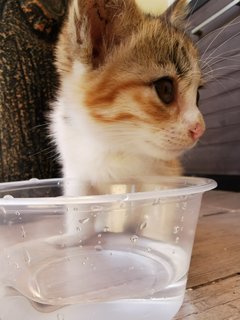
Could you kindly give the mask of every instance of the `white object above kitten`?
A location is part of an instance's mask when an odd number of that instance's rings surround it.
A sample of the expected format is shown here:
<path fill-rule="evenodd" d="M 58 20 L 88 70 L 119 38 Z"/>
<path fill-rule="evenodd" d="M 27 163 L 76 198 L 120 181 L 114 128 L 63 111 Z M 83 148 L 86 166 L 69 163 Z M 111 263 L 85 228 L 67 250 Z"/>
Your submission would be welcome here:
<path fill-rule="evenodd" d="M 139 9 L 133 0 L 73 0 L 58 42 L 56 56 L 56 63 L 60 76 L 61 83 L 56 102 L 51 115 L 51 132 L 56 143 L 63 169 L 64 178 L 76 180 L 76 184 L 65 185 L 65 194 L 69 196 L 88 194 L 91 187 L 98 188 L 102 183 L 119 181 L 123 179 L 148 175 L 177 175 L 183 173 L 178 158 L 183 152 L 194 146 L 205 129 L 203 118 L 197 106 L 198 89 L 202 82 L 198 51 L 184 30 L 184 20 L 187 13 L 187 0 L 177 0 L 165 13 L 158 17 L 145 14 Z"/>

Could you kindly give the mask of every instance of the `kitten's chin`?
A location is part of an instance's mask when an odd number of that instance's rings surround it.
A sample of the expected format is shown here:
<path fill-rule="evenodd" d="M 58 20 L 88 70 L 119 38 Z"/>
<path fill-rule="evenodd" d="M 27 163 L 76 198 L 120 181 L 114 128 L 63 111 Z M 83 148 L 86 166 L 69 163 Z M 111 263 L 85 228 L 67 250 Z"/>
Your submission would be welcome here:
<path fill-rule="evenodd" d="M 145 153 L 147 150 L 148 155 L 153 158 L 164 161 L 170 161 L 178 159 L 188 148 L 174 147 L 169 146 L 167 147 L 162 147 L 161 145 L 157 145 L 157 144 L 148 142 L 147 146 L 145 149 Z"/>
<path fill-rule="evenodd" d="M 161 150 L 161 152 L 159 154 L 159 159 L 166 161 L 169 161 L 177 159 L 183 154 L 185 150 L 181 149 L 182 150 L 179 150 L 175 149 L 177 150 L 171 149 L 173 150 Z"/>

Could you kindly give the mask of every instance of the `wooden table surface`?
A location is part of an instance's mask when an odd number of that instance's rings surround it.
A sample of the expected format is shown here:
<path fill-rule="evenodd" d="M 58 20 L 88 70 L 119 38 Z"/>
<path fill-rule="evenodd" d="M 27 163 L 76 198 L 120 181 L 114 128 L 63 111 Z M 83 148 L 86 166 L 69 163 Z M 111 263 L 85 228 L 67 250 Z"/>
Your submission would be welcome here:
<path fill-rule="evenodd" d="M 204 194 L 201 211 L 201 216 L 199 220 L 192 257 L 187 288 L 183 305 L 174 320 L 240 320 L 240 193 L 220 191 L 212 191 Z"/>

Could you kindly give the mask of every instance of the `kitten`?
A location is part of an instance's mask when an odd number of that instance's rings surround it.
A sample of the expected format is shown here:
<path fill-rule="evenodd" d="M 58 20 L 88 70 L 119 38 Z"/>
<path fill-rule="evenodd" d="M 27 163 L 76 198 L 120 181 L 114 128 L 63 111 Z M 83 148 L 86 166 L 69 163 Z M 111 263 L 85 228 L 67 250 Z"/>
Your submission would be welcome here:
<path fill-rule="evenodd" d="M 138 179 L 142 176 L 161 175 L 182 175 L 182 169 L 178 159 L 184 151 L 194 146 L 206 127 L 197 106 L 198 89 L 202 82 L 198 51 L 185 31 L 185 18 L 187 14 L 187 0 L 177 0 L 165 13 L 158 17 L 145 14 L 138 8 L 134 0 L 73 0 L 58 43 L 56 54 L 56 63 L 61 79 L 61 87 L 51 117 L 51 131 L 59 152 L 65 178 L 74 179 L 75 184 L 65 184 L 65 195 L 74 196 L 90 192 L 90 186 L 99 187 L 102 183 L 117 181 L 132 177 Z"/>

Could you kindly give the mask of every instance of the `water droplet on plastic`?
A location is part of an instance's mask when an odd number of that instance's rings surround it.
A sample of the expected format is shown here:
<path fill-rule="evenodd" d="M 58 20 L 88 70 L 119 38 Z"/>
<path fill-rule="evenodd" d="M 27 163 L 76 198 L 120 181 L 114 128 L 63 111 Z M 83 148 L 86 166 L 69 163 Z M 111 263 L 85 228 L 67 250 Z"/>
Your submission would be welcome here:
<path fill-rule="evenodd" d="M 101 211 L 102 210 L 102 206 L 95 205 L 91 207 L 91 211 L 96 212 Z"/>
<path fill-rule="evenodd" d="M 23 238 L 27 237 L 26 236 L 26 232 L 23 225 L 21 227 L 21 233 Z"/>
<path fill-rule="evenodd" d="M 146 228 L 147 226 L 147 222 L 145 221 L 143 222 L 142 222 L 140 226 L 140 230 L 142 230 Z"/>
<path fill-rule="evenodd" d="M 147 249 L 148 252 L 151 252 L 152 250 L 149 246 Z"/>
<path fill-rule="evenodd" d="M 32 178 L 28 180 L 31 182 L 38 182 L 40 180 L 37 178 Z"/>
<path fill-rule="evenodd" d="M 57 320 L 64 320 L 64 316 L 61 314 L 57 314 Z"/>
<path fill-rule="evenodd" d="M 31 262 L 31 257 L 28 251 L 28 250 L 25 249 L 24 255 L 24 259 L 27 264 L 30 264 Z"/>
<path fill-rule="evenodd" d="M 85 265 L 86 265 L 86 261 L 83 261 L 82 264 Z"/>
<path fill-rule="evenodd" d="M 145 221 L 146 220 L 150 219 L 149 218 L 149 217 L 146 213 L 144 216 Z"/>
<path fill-rule="evenodd" d="M 152 204 L 153 206 L 161 204 L 160 203 L 160 199 L 154 199 L 153 203 Z"/>
<path fill-rule="evenodd" d="M 3 198 L 3 199 L 8 200 L 14 199 L 15 198 L 11 195 L 5 195 Z"/>
<path fill-rule="evenodd" d="M 134 243 L 136 243 L 138 239 L 138 236 L 136 235 L 134 235 L 130 237 L 130 240 Z"/>
<path fill-rule="evenodd" d="M 182 202 L 182 205 L 181 207 L 184 211 L 187 207 L 187 202 Z"/>
<path fill-rule="evenodd" d="M 120 205 L 121 210 L 122 209 L 126 208 L 126 203 L 123 201 L 121 201 L 119 207 Z"/>
<path fill-rule="evenodd" d="M 87 224 L 85 223 L 89 222 L 90 218 L 88 216 L 87 218 L 79 219 L 79 223 L 83 224 Z"/>
<path fill-rule="evenodd" d="M 100 239 L 98 242 L 99 246 L 101 243 Z"/>
<path fill-rule="evenodd" d="M 101 238 L 102 236 L 101 232 L 99 235 L 98 233 L 98 238 Z"/>
<path fill-rule="evenodd" d="M 105 226 L 103 230 L 104 232 L 108 232 L 110 228 L 107 226 Z"/>
<path fill-rule="evenodd" d="M 15 265 L 16 269 L 20 269 L 20 267 L 18 263 L 15 263 Z"/>
<path fill-rule="evenodd" d="M 176 237 L 175 242 L 178 243 L 179 243 L 180 238 L 178 237 Z"/>
<path fill-rule="evenodd" d="M 102 246 L 100 245 L 96 245 L 95 248 L 96 251 L 102 251 Z"/>
<path fill-rule="evenodd" d="M 22 214 L 18 211 L 17 210 L 15 214 L 18 216 L 20 216 Z"/>
<path fill-rule="evenodd" d="M 179 226 L 175 226 L 174 229 L 173 233 L 176 234 L 179 232 L 180 228 Z"/>

